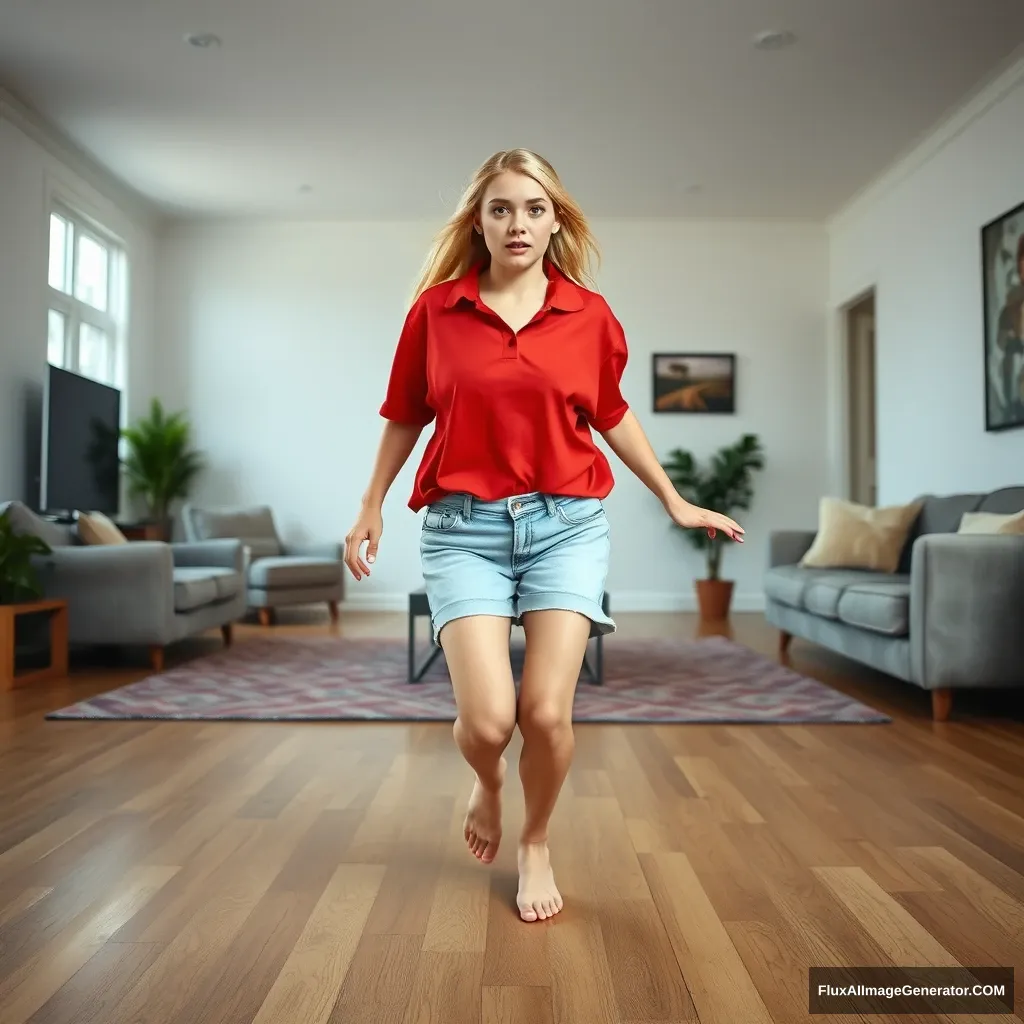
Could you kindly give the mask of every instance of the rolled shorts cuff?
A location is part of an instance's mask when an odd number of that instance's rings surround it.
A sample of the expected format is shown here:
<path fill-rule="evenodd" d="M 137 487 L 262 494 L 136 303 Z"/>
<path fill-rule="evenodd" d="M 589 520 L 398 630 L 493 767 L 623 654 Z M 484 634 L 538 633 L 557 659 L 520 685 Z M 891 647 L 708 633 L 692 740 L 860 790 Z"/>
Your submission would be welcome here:
<path fill-rule="evenodd" d="M 533 593 L 519 597 L 517 605 L 517 624 L 521 621 L 522 615 L 530 611 L 549 610 L 565 610 L 579 613 L 591 620 L 590 637 L 604 636 L 616 631 L 616 622 L 604 612 L 601 604 L 586 596 L 560 591 Z"/>
<path fill-rule="evenodd" d="M 515 621 L 516 613 L 513 601 L 509 599 L 472 598 L 451 602 L 441 608 L 432 617 L 433 642 L 436 646 L 442 627 L 455 619 L 475 615 L 488 615 L 506 617 Z"/>

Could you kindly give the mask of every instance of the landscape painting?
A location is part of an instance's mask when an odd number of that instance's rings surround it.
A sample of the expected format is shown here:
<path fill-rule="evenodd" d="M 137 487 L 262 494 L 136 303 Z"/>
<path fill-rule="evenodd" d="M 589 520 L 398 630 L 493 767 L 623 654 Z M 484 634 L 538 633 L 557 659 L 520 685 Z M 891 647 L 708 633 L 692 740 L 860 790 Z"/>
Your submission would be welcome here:
<path fill-rule="evenodd" d="M 726 353 L 654 353 L 653 358 L 653 411 L 669 413 L 734 413 L 736 381 L 735 355 Z"/>

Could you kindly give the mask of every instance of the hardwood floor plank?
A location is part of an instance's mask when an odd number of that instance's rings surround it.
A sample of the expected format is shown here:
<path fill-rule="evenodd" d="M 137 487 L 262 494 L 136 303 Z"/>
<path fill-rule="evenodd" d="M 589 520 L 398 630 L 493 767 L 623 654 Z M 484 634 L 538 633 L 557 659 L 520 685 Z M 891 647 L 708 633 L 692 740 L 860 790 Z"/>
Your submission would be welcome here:
<path fill-rule="evenodd" d="M 482 994 L 482 1024 L 554 1024 L 553 1012 L 550 989 L 545 987 L 484 986 Z"/>
<path fill-rule="evenodd" d="M 402 1024 L 411 997 L 420 959 L 420 937 L 413 935 L 364 935 L 360 941 L 336 1003 L 329 1019 L 329 1024 L 353 1024 L 360 1021 L 371 1021 L 375 1024 Z"/>
<path fill-rule="evenodd" d="M 650 899 L 606 900 L 601 903 L 597 914 L 621 1020 L 633 1022 L 652 1021 L 698 1021 L 697 1014 L 676 962 L 672 947 L 654 901 Z"/>
<path fill-rule="evenodd" d="M 725 927 L 710 901 L 685 854 L 669 852 L 642 855 L 643 867 L 659 907 L 673 950 L 701 1024 L 728 1024 L 742 1020 L 748 1024 L 772 1024 L 771 1016 Z"/>
<path fill-rule="evenodd" d="M 378 865 L 340 864 L 314 909 L 252 1024 L 326 1024 L 333 1011 L 368 917 L 382 883 L 384 869 Z"/>

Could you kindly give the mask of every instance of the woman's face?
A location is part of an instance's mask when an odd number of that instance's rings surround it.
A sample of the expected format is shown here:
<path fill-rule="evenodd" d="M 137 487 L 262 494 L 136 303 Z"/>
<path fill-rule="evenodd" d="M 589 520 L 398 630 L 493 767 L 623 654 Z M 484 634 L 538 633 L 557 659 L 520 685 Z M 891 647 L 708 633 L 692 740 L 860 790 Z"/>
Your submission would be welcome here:
<path fill-rule="evenodd" d="M 551 235 L 559 229 L 553 203 L 539 183 L 529 176 L 513 171 L 506 171 L 492 179 L 484 194 L 477 220 L 477 230 L 482 232 L 493 263 L 498 263 L 510 269 L 523 270 L 542 259 L 547 250 Z"/>

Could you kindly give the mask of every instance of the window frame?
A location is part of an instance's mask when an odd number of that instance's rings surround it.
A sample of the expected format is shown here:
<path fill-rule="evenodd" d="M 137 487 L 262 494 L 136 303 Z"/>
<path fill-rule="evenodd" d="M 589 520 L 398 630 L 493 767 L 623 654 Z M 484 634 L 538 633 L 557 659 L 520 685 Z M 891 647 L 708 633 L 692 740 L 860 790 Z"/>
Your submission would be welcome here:
<path fill-rule="evenodd" d="M 116 234 L 98 223 L 95 219 L 56 195 L 51 194 L 47 205 L 46 230 L 48 259 L 46 263 L 47 335 L 50 309 L 64 316 L 64 340 L 61 367 L 75 373 L 82 373 L 80 353 L 80 334 L 83 323 L 101 331 L 111 340 L 104 382 L 125 392 L 127 371 L 126 347 L 127 321 L 126 317 L 128 260 L 126 246 Z M 80 240 L 85 237 L 102 247 L 108 255 L 106 310 L 101 310 L 75 295 L 75 274 L 78 264 Z M 55 288 L 49 281 L 50 226 L 53 216 L 61 218 L 69 227 L 70 245 L 65 242 L 64 267 L 64 282 L 70 291 Z"/>

